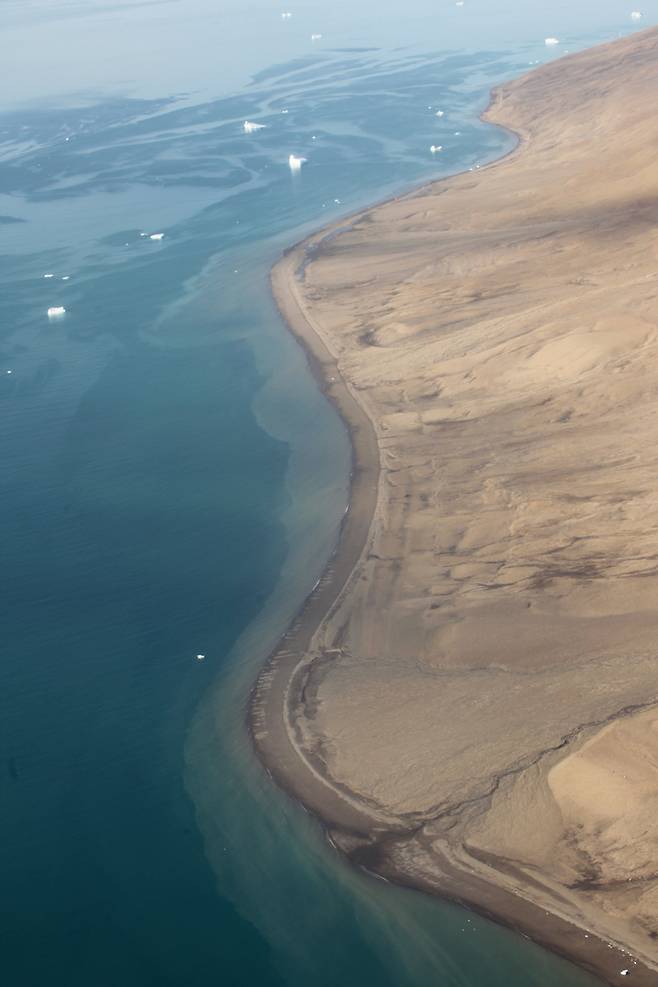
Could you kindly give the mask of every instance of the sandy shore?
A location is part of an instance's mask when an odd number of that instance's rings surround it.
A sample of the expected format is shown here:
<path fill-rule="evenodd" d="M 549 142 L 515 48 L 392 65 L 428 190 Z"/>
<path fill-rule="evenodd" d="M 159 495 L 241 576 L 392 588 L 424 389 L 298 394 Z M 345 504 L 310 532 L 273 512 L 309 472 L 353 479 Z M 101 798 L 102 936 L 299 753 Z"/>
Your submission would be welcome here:
<path fill-rule="evenodd" d="M 256 748 L 275 779 L 324 821 L 334 841 L 357 863 L 390 878 L 467 903 L 593 971 L 611 984 L 658 982 L 658 609 L 658 238 L 657 114 L 646 97 L 658 81 L 658 32 L 652 30 L 550 65 L 496 91 L 486 118 L 523 136 L 519 148 L 504 161 L 365 211 L 291 249 L 272 272 L 273 291 L 286 321 L 306 350 L 320 382 L 350 428 L 355 453 L 351 498 L 336 554 L 258 680 L 249 711 Z"/>

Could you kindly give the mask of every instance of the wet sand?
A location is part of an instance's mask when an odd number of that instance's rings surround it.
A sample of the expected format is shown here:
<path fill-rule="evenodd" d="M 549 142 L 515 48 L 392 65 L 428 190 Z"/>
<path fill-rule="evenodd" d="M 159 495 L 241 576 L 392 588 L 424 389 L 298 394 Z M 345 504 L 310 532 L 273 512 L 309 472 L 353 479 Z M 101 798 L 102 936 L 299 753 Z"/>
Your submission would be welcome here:
<path fill-rule="evenodd" d="M 250 716 L 256 748 L 275 779 L 324 821 L 334 841 L 358 864 L 392 879 L 467 903 L 615 983 L 655 984 L 658 970 L 657 784 L 658 780 L 658 500 L 654 492 L 658 461 L 658 249 L 654 231 L 658 217 L 658 116 L 646 96 L 658 81 L 658 32 L 652 30 L 545 67 L 497 90 L 485 118 L 520 134 L 520 147 L 503 161 L 375 207 L 292 248 L 272 272 L 273 293 L 289 326 L 305 348 L 318 379 L 350 428 L 355 453 L 351 498 L 335 557 L 261 675 L 253 693 Z"/>

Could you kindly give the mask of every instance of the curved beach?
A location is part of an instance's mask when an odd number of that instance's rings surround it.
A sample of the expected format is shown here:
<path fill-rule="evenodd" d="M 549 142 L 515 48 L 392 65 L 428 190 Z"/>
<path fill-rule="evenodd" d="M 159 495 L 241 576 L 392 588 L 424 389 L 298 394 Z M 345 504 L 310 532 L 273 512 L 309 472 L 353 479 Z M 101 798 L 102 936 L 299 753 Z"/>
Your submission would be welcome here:
<path fill-rule="evenodd" d="M 658 615 L 658 508 L 654 498 L 657 395 L 652 372 L 658 369 L 654 227 L 658 186 L 652 161 L 658 118 L 644 96 L 658 80 L 658 31 L 650 31 L 552 64 L 496 91 L 485 118 L 523 136 L 518 149 L 502 161 L 363 212 L 291 249 L 272 271 L 272 287 L 281 312 L 306 351 L 317 378 L 351 430 L 354 454 L 351 497 L 335 556 L 258 679 L 252 697 L 249 719 L 258 753 L 277 782 L 322 819 L 332 838 L 356 863 L 388 878 L 454 899 L 497 919 L 613 983 L 655 984 L 658 967 L 658 883 L 652 860 L 658 756 Z"/>

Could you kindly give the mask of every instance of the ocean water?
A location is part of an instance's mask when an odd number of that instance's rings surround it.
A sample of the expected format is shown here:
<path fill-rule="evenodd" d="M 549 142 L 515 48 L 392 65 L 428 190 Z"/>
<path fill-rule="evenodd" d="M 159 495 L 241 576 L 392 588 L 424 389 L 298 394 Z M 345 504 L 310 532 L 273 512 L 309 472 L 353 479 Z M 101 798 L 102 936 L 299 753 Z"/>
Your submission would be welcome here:
<path fill-rule="evenodd" d="M 0 689 L 0 972 L 10 987 L 181 987 L 379 984 L 392 987 L 593 987 L 592 978 L 518 937 L 458 908 L 374 880 L 351 869 L 328 847 L 317 824 L 276 789 L 253 756 L 245 728 L 245 699 L 259 667 L 330 554 L 346 502 L 350 449 L 343 426 L 316 387 L 302 354 L 283 326 L 268 294 L 267 271 L 283 247 L 331 219 L 423 181 L 491 160 L 511 147 L 509 135 L 478 122 L 490 86 L 549 58 L 637 29 L 627 5 L 609 0 L 516 6 L 508 0 L 388 3 L 226 3 L 207 0 L 3 0 L 0 55 L 5 83 L 0 101 L 0 418 L 2 561 Z M 640 26 L 658 22 L 658 0 L 650 0 Z M 309 159 L 297 176 L 287 166 L 290 152 Z M 242 132 L 245 118 L 266 125 L 254 135 Z M 548 34 L 561 38 L 557 50 L 544 45 Z"/>

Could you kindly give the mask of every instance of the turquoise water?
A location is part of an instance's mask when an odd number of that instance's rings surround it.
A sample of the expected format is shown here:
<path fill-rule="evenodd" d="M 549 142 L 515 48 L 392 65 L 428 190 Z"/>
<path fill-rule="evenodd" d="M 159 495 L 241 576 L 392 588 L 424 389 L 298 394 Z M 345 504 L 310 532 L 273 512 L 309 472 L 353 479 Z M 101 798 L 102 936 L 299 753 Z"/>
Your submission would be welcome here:
<path fill-rule="evenodd" d="M 3 982 L 19 987 L 362 984 L 462 987 L 587 987 L 593 980 L 557 959 L 471 914 L 356 874 L 328 848 L 316 824 L 276 790 L 253 757 L 244 728 L 244 700 L 261 663 L 330 553 L 345 503 L 350 450 L 343 427 L 321 395 L 268 298 L 267 271 L 282 247 L 331 218 L 437 175 L 475 165 L 505 152 L 510 138 L 477 122 L 491 85 L 555 54 L 542 39 L 556 33 L 571 50 L 629 31 L 628 11 L 617 2 L 544 5 L 545 14 L 471 0 L 462 8 L 413 0 L 401 11 L 388 4 L 300 3 L 287 22 L 273 3 L 149 2 L 4 2 L 0 58 L 7 80 L 0 115 L 0 414 L 2 522 L 2 656 L 0 664 L 0 952 Z M 290 152 L 309 158 L 297 177 L 286 166 Z M 241 129 L 245 118 L 268 125 L 249 137 Z M 658 19 L 656 2 L 644 6 L 646 24 Z M 445 145 L 439 161 L 428 152 L 432 142 Z M 50 306 L 65 306 L 64 317 L 48 319 Z"/>

